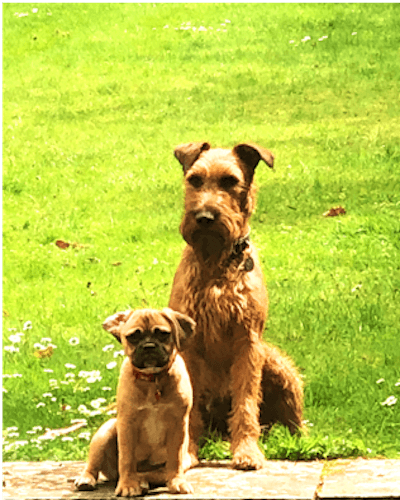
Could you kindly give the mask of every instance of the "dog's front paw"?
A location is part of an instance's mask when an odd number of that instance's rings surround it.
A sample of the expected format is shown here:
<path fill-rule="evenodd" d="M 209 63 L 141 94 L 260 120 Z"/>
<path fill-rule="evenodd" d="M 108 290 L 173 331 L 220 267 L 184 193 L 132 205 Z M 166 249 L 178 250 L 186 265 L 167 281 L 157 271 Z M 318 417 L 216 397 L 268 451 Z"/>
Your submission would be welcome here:
<path fill-rule="evenodd" d="M 190 494 L 194 492 L 193 488 L 190 483 L 186 481 L 183 477 L 175 477 L 168 481 L 167 486 L 170 493 L 177 494 Z"/>
<path fill-rule="evenodd" d="M 256 443 L 247 443 L 242 444 L 237 447 L 233 454 L 232 465 L 233 468 L 243 470 L 257 470 L 262 468 L 266 466 L 266 462 L 265 458 L 263 454 Z"/>
<path fill-rule="evenodd" d="M 141 485 L 138 481 L 130 479 L 128 481 L 124 481 L 120 480 L 118 483 L 115 491 L 115 495 L 118 496 L 126 497 L 141 496 L 143 492 Z"/>
<path fill-rule="evenodd" d="M 168 489 L 169 492 L 175 494 L 190 494 L 194 492 L 193 488 L 190 483 L 185 480 L 185 479 L 180 477 L 176 477 L 169 481 L 168 481 L 167 485 Z"/>
<path fill-rule="evenodd" d="M 95 489 L 95 486 L 97 482 L 96 478 L 91 474 L 87 472 L 84 472 L 80 477 L 75 480 L 75 487 L 80 491 L 91 491 Z"/>

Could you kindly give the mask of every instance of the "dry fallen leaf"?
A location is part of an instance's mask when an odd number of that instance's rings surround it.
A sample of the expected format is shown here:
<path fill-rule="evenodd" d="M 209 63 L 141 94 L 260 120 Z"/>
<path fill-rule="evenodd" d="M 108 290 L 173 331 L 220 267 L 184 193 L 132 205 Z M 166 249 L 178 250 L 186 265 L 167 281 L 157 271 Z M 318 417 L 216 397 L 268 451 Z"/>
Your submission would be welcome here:
<path fill-rule="evenodd" d="M 40 349 L 32 354 L 36 357 L 40 359 L 51 357 L 53 353 L 53 346 L 49 345 L 49 346 L 43 349 Z"/>
<path fill-rule="evenodd" d="M 54 438 L 59 436 L 68 434 L 77 430 L 87 425 L 87 423 L 85 422 L 79 422 L 67 428 L 53 429 L 47 429 L 45 434 L 41 435 L 43 436 L 38 437 L 38 439 L 43 440 L 54 439 Z"/>
<path fill-rule="evenodd" d="M 62 249 L 65 249 L 71 246 L 73 247 L 71 248 L 78 249 L 85 248 L 85 245 L 76 242 L 72 243 L 71 243 L 61 240 L 56 240 L 56 246 Z"/>
<path fill-rule="evenodd" d="M 56 246 L 62 249 L 65 249 L 69 247 L 70 245 L 71 244 L 62 240 L 57 240 L 55 244 L 56 244 Z"/>
<path fill-rule="evenodd" d="M 323 213 L 323 216 L 326 217 L 330 217 L 337 216 L 341 214 L 346 214 L 346 212 L 344 208 L 340 206 L 336 207 L 334 207 L 327 211 Z"/>

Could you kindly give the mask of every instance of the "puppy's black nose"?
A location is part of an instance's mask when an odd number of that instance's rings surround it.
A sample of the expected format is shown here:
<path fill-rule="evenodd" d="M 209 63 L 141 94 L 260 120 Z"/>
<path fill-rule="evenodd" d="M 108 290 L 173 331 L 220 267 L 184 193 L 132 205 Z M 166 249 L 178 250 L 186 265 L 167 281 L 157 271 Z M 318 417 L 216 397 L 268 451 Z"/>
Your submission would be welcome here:
<path fill-rule="evenodd" d="M 148 352 L 154 350 L 156 348 L 156 344 L 154 343 L 149 343 L 151 342 L 147 343 L 143 346 L 143 349 Z"/>
<path fill-rule="evenodd" d="M 215 220 L 215 215 L 209 211 L 199 211 L 195 216 L 196 221 L 199 225 L 204 226 L 211 225 Z"/>

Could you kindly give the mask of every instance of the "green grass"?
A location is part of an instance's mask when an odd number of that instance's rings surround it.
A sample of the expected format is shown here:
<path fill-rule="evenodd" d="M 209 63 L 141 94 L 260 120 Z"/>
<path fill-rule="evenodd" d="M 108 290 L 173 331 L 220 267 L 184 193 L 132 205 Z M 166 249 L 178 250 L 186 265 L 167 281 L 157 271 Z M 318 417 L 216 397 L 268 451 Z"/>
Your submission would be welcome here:
<path fill-rule="evenodd" d="M 278 426 L 261 442 L 268 458 L 310 459 L 358 455 L 400 457 L 400 218 L 400 83 L 399 42 L 400 6 L 391 4 L 4 4 L 3 9 L 3 371 L 8 377 L 3 379 L 4 460 L 85 459 L 89 435 L 110 416 L 96 408 L 99 397 L 102 409 L 114 401 L 121 356 L 113 357 L 120 348 L 100 326 L 105 317 L 126 307 L 165 307 L 183 243 L 178 230 L 183 205 L 182 172 L 171 151 L 177 143 L 206 139 L 214 145 L 227 147 L 249 139 L 271 149 L 276 156 L 276 174 L 260 165 L 256 176 L 259 189 L 258 206 L 252 221 L 252 237 L 258 247 L 270 296 L 270 313 L 265 337 L 291 355 L 305 378 L 305 413 L 310 435 L 293 438 Z M 36 440 L 48 428 L 67 427 L 77 418 L 87 418 L 87 426 L 64 439 Z M 214 435 L 203 440 L 202 457 L 229 457 L 229 446 Z M 346 215 L 327 219 L 321 214 L 337 204 L 346 208 Z M 56 347 L 49 358 L 38 359 L 33 353 L 52 342 Z M 54 245 L 57 238 L 80 245 L 63 250 Z M 391 395 L 399 400 L 391 405 L 382 405 Z M 95 380 L 80 375 L 97 370 Z M 19 332 L 20 343 L 9 340 Z M 22 329 L 28 320 L 33 328 Z"/>

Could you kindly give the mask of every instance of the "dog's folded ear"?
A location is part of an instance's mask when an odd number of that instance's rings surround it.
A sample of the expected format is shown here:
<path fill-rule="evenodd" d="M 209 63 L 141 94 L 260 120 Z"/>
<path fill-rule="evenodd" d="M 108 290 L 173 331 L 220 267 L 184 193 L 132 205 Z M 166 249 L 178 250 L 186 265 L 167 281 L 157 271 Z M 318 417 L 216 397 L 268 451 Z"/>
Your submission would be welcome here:
<path fill-rule="evenodd" d="M 184 344 L 192 335 L 194 333 L 196 324 L 195 321 L 186 315 L 168 308 L 164 308 L 162 312 L 167 319 L 172 323 L 176 337 L 175 336 L 176 343 L 178 350 L 181 350 Z"/>
<path fill-rule="evenodd" d="M 185 175 L 187 172 L 199 157 L 202 152 L 210 149 L 211 147 L 208 142 L 193 142 L 182 144 L 176 147 L 174 151 L 175 156 L 183 167 Z"/>
<path fill-rule="evenodd" d="M 128 319 L 133 312 L 131 309 L 130 310 L 118 312 L 113 315 L 108 317 L 102 324 L 103 328 L 113 334 L 119 342 L 121 342 L 120 333 L 120 327 L 125 324 Z"/>
<path fill-rule="evenodd" d="M 252 143 L 243 143 L 236 145 L 233 149 L 233 153 L 248 167 L 253 171 L 254 171 L 260 160 L 264 161 L 270 168 L 273 168 L 274 162 L 274 156 L 272 152 L 262 147 Z"/>

